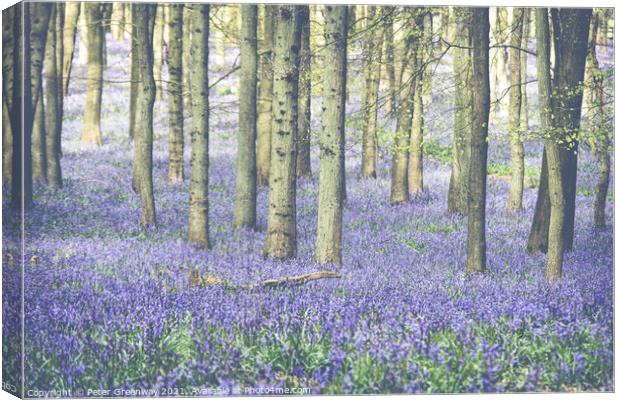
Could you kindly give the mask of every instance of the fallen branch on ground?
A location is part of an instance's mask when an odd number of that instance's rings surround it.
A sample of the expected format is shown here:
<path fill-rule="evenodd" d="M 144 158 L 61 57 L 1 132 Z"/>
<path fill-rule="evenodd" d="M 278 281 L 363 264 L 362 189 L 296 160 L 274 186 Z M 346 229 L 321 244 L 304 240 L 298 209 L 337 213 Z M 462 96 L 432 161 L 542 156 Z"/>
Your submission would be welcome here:
<path fill-rule="evenodd" d="M 199 287 L 218 285 L 224 285 L 231 288 L 254 289 L 264 287 L 275 287 L 289 284 L 292 285 L 297 285 L 316 280 L 330 278 L 340 278 L 341 274 L 337 272 L 325 270 L 296 276 L 290 276 L 279 278 L 269 279 L 256 283 L 236 286 L 232 286 L 223 280 L 209 273 L 206 276 L 200 277 L 199 270 L 195 269 L 190 271 L 189 280 L 189 285 L 192 286 L 201 286 Z"/>

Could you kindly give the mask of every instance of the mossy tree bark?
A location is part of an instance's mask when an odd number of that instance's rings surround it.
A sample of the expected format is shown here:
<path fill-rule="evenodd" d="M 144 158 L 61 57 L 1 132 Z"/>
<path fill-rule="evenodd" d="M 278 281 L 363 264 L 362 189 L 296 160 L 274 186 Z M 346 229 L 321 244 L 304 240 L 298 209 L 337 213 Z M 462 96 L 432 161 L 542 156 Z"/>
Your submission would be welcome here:
<path fill-rule="evenodd" d="M 188 228 L 188 241 L 202 248 L 210 248 L 209 233 L 209 212 L 208 189 L 209 177 L 208 173 L 209 163 L 209 106 L 208 95 L 209 91 L 208 76 L 209 5 L 203 4 L 196 4 L 191 7 L 185 4 L 187 11 L 191 16 L 191 40 L 190 63 L 188 68 L 192 103 L 191 152 L 190 177 L 189 215 Z"/>
<path fill-rule="evenodd" d="M 473 95 L 472 72 L 471 30 L 472 20 L 472 9 L 464 7 L 454 7 L 455 28 L 459 33 L 455 38 L 455 46 L 453 50 L 453 71 L 455 82 L 455 110 L 454 129 L 452 145 L 452 161 L 448 197 L 448 214 L 468 215 L 467 201 L 469 182 L 469 172 L 471 145 L 471 136 L 473 120 L 472 101 Z"/>
<path fill-rule="evenodd" d="M 520 122 L 521 132 L 529 131 L 528 97 L 527 94 L 527 83 L 528 79 L 527 74 L 527 60 L 528 52 L 522 51 L 520 55 L 521 65 L 521 79 L 522 83 L 521 88 L 521 103 Z M 523 8 L 523 28 L 521 46 L 522 49 L 527 49 L 530 36 L 530 27 L 532 19 L 531 15 L 533 9 L 527 8 Z"/>
<path fill-rule="evenodd" d="M 472 33 L 473 55 L 472 81 L 475 88 L 473 98 L 473 119 L 471 145 L 471 157 L 469 173 L 468 223 L 467 236 L 467 273 L 480 273 L 486 271 L 486 236 L 485 232 L 486 204 L 487 154 L 488 145 L 487 141 L 490 104 L 489 59 L 489 8 L 472 8 L 472 22 L 471 27 Z"/>
<path fill-rule="evenodd" d="M 13 61 L 17 51 L 15 44 L 16 38 L 14 34 L 14 30 L 17 23 L 15 10 L 19 7 L 15 6 L 4 10 L 2 13 L 2 75 L 3 73 L 2 96 L 2 180 L 3 184 L 7 184 L 11 182 L 12 168 L 12 150 L 13 142 L 11 126 L 11 105 L 13 90 L 15 70 L 16 63 Z"/>
<path fill-rule="evenodd" d="M 46 169 L 47 165 L 46 156 L 46 145 L 45 141 L 46 137 L 45 124 L 45 114 L 43 96 L 43 86 L 40 84 L 38 96 L 40 100 L 36 103 L 35 110 L 32 133 L 32 178 L 34 183 L 47 184 L 47 176 Z"/>
<path fill-rule="evenodd" d="M 239 88 L 239 129 L 237 137 L 236 184 L 235 203 L 233 217 L 233 226 L 237 228 L 243 227 L 253 229 L 256 225 L 256 199 L 257 193 L 256 168 L 257 79 L 258 72 L 257 45 L 257 5 L 241 5 L 241 12 L 242 17 L 240 54 L 241 62 L 241 68 Z"/>
<path fill-rule="evenodd" d="M 143 229 L 155 228 L 156 222 L 155 203 L 153 189 L 153 178 L 152 174 L 153 166 L 152 156 L 153 150 L 153 107 L 155 99 L 155 83 L 153 75 L 153 27 L 155 19 L 156 8 L 152 5 L 137 3 L 132 7 L 132 23 L 136 25 L 137 42 L 137 54 L 139 69 L 140 83 L 137 101 L 139 112 L 137 116 L 139 123 L 135 133 L 135 149 L 136 153 L 135 164 L 136 180 L 138 192 L 141 202 L 141 225 Z"/>
<path fill-rule="evenodd" d="M 521 52 L 520 47 L 522 42 L 523 24 L 523 9 L 516 7 L 513 11 L 513 17 L 511 29 L 509 56 L 510 88 L 509 86 L 509 110 L 508 133 L 510 138 L 511 160 L 511 178 L 509 186 L 508 206 L 508 210 L 513 211 L 521 210 L 523 194 L 525 165 L 524 162 L 525 151 L 521 135 L 521 128 L 520 124 L 521 118 L 522 82 L 521 59 Z"/>
<path fill-rule="evenodd" d="M 164 17 L 165 11 L 165 5 L 160 4 L 156 6 L 157 8 L 153 37 L 153 71 L 156 87 L 156 100 L 160 102 L 163 98 L 162 66 L 164 61 L 163 42 L 165 21 Z"/>
<path fill-rule="evenodd" d="M 191 101 L 191 91 L 189 78 L 191 43 L 191 24 L 192 20 L 191 15 L 191 7 L 184 5 L 183 10 L 183 67 L 184 71 L 183 78 L 183 86 L 184 108 L 186 110 L 192 110 Z"/>
<path fill-rule="evenodd" d="M 258 97 L 257 144 L 257 177 L 258 185 L 264 186 L 269 184 L 269 170 L 271 147 L 272 115 L 273 83 L 273 55 L 274 33 L 274 17 L 278 6 L 264 4 L 263 36 L 260 63 L 260 79 Z"/>
<path fill-rule="evenodd" d="M 62 35 L 64 26 L 64 3 L 54 3 L 49 26 L 44 66 L 45 74 L 45 97 L 46 101 L 45 114 L 45 130 L 46 134 L 45 143 L 46 176 L 49 187 L 58 188 L 62 186 L 62 177 L 60 161 L 61 151 L 61 140 L 63 109 L 63 81 L 62 77 L 63 59 L 63 39 Z"/>
<path fill-rule="evenodd" d="M 379 97 L 379 92 L 381 69 L 381 62 L 383 47 L 383 30 L 378 27 L 376 27 L 366 34 L 363 46 L 363 66 L 365 83 L 363 97 L 363 119 L 362 142 L 362 169 L 361 174 L 363 178 L 376 178 L 376 173 L 378 153 L 376 132 L 377 128 L 377 120 Z M 376 6 L 368 6 L 368 25 L 376 25 L 384 16 L 380 12 L 380 8 Z"/>
<path fill-rule="evenodd" d="M 299 100 L 297 154 L 297 177 L 308 177 L 312 175 L 310 154 L 311 146 L 311 63 L 312 55 L 310 45 L 310 12 L 308 5 L 301 7 L 300 21 L 301 37 L 299 84 Z"/>
<path fill-rule="evenodd" d="M 78 20 L 80 12 L 80 2 L 67 2 L 65 8 L 65 26 L 63 32 L 63 66 L 62 70 L 63 78 L 63 86 L 64 96 L 68 95 L 68 91 L 72 67 L 73 58 L 75 47 L 75 42 Z"/>
<path fill-rule="evenodd" d="M 298 107 L 299 51 L 301 39 L 300 20 L 300 6 L 285 5 L 277 7 L 275 19 L 274 68 L 274 82 L 272 112 L 273 117 L 272 126 L 269 184 L 269 203 L 267 232 L 263 252 L 264 256 L 279 259 L 294 258 L 297 253 L 296 206 L 296 150 Z"/>
<path fill-rule="evenodd" d="M 138 44 L 137 27 L 133 20 L 133 4 L 130 4 L 131 9 L 130 16 L 131 20 L 130 57 L 130 94 L 129 117 L 129 136 L 132 141 L 136 135 L 137 119 L 136 121 L 137 111 L 137 104 L 138 92 L 140 84 L 138 54 Z M 134 183 L 134 190 L 137 189 Z"/>
<path fill-rule="evenodd" d="M 103 39 L 102 15 L 100 3 L 92 3 L 88 2 L 83 4 L 87 27 L 88 60 L 87 73 L 87 91 L 86 102 L 84 110 L 83 125 L 81 136 L 81 143 L 88 144 L 103 145 L 101 129 L 101 108 L 103 77 Z"/>
<path fill-rule="evenodd" d="M 184 124 L 183 113 L 184 109 L 183 100 L 183 76 L 184 72 L 182 59 L 183 49 L 183 4 L 169 4 L 170 17 L 168 25 L 169 27 L 169 57 L 168 61 L 169 81 L 168 86 L 169 120 L 170 131 L 169 136 L 169 154 L 168 181 L 173 183 L 178 182 L 182 182 L 184 178 L 184 136 L 183 132 Z"/>
<path fill-rule="evenodd" d="M 331 61 L 326 64 L 326 70 L 324 75 L 323 96 L 322 131 L 320 137 L 320 160 L 316 257 L 317 264 L 328 263 L 336 265 L 342 265 L 342 223 L 344 192 L 344 136 L 347 68 L 347 47 L 348 7 L 326 5 L 325 10 L 326 26 L 325 24 L 326 59 Z"/>
<path fill-rule="evenodd" d="M 392 116 L 396 116 L 397 106 L 397 95 L 395 63 L 394 50 L 394 17 L 396 13 L 396 6 L 386 6 L 382 8 L 382 16 L 384 23 L 385 60 L 384 64 L 388 82 L 388 89 L 386 105 L 387 113 Z"/>

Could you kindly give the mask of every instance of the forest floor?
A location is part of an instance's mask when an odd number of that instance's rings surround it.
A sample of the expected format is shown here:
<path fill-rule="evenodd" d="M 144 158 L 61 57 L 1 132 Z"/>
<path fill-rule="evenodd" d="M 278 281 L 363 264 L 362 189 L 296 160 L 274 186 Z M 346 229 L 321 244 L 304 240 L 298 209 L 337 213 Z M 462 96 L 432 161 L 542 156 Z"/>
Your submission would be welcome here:
<path fill-rule="evenodd" d="M 389 206 L 388 121 L 382 112 L 383 149 L 377 180 L 360 180 L 360 79 L 351 80 L 346 151 L 348 203 L 344 215 L 342 277 L 298 286 L 244 290 L 233 286 L 323 269 L 313 263 L 317 211 L 318 165 L 316 135 L 313 144 L 313 177 L 297 182 L 298 258 L 282 263 L 261 258 L 267 218 L 267 188 L 258 190 L 258 231 L 232 230 L 237 120 L 236 74 L 220 82 L 211 92 L 210 173 L 210 227 L 213 249 L 200 251 L 185 242 L 188 213 L 188 180 L 176 185 L 167 183 L 167 112 L 165 100 L 155 103 L 154 181 L 158 229 L 146 233 L 139 228 L 139 199 L 131 189 L 132 144 L 128 137 L 128 84 L 104 82 L 102 125 L 104 144 L 100 147 L 80 147 L 79 140 L 85 95 L 85 67 L 76 65 L 65 107 L 62 163 L 65 186 L 55 192 L 38 185 L 35 190 L 36 208 L 26 217 L 26 259 L 38 255 L 38 264 L 25 266 L 25 339 L 27 387 L 41 389 L 155 389 L 161 394 L 247 393 L 248 388 L 308 388 L 314 393 L 379 393 L 422 392 L 613 390 L 613 196 L 609 198 L 606 230 L 594 231 L 592 221 L 593 190 L 598 170 L 588 149 L 580 150 L 575 246 L 566 256 L 563 277 L 559 285 L 549 286 L 544 281 L 545 254 L 527 254 L 525 247 L 535 203 L 542 144 L 532 140 L 526 144 L 528 172 L 522 212 L 507 212 L 507 179 L 488 179 L 487 216 L 488 273 L 483 276 L 465 275 L 466 219 L 446 215 L 453 92 L 450 88 L 449 58 L 437 70 L 425 131 L 428 155 L 424 160 L 426 190 L 403 206 Z M 117 43 L 108 36 L 109 52 L 105 80 L 128 80 L 128 42 Z M 490 171 L 502 176 L 509 167 L 509 147 L 500 126 L 491 132 Z M 18 311 L 5 312 L 3 356 L 17 355 Z M 5 311 L 18 304 L 19 275 L 3 269 Z M 225 285 L 188 288 L 188 274 L 193 267 L 227 281 Z M 19 223 L 4 203 L 4 243 Z M 532 127 L 536 122 L 536 86 L 529 84 Z M 318 134 L 320 98 L 314 100 L 313 133 Z M 189 171 L 189 117 L 185 137 L 186 177 Z M 230 46 L 227 60 L 232 63 L 238 50 Z M 227 71 L 212 69 L 212 81 Z M 5 373 L 18 365 L 5 365 Z"/>

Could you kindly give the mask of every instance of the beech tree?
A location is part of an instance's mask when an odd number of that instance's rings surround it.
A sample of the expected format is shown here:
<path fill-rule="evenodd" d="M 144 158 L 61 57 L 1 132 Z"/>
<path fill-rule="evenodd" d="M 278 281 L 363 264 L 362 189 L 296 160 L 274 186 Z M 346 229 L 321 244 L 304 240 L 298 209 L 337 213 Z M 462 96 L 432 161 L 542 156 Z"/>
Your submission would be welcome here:
<path fill-rule="evenodd" d="M 135 132 L 135 158 L 136 186 L 141 202 L 141 226 L 146 229 L 154 227 L 156 223 L 155 205 L 153 189 L 153 107 L 155 99 L 155 84 L 153 74 L 153 38 L 152 34 L 156 10 L 155 6 L 139 3 L 135 3 L 132 9 L 132 22 L 136 27 L 137 44 L 136 48 L 140 81 L 138 96 L 137 100 L 139 124 Z"/>
<path fill-rule="evenodd" d="M 348 6 L 327 6 L 325 8 L 325 24 L 326 59 L 331 61 L 325 67 L 323 90 L 323 98 L 322 129 L 320 139 L 320 160 L 316 257 L 317 263 L 329 263 L 337 265 L 342 265 L 342 221 L 344 190 L 344 142 L 347 60 L 347 46 Z"/>
<path fill-rule="evenodd" d="M 274 33 L 274 19 L 276 11 L 276 6 L 268 4 L 264 4 L 263 28 L 260 63 L 260 79 L 258 96 L 257 101 L 258 114 L 257 119 L 257 184 L 263 186 L 268 185 L 269 179 L 269 171 L 271 147 L 272 115 L 273 85 L 273 55 Z"/>
<path fill-rule="evenodd" d="M 191 8 L 186 4 L 187 11 L 191 16 L 191 44 L 189 68 L 192 112 L 190 182 L 188 233 L 188 241 L 202 248 L 210 248 L 209 233 L 209 202 L 208 197 L 209 171 L 209 100 L 208 67 L 209 49 L 208 45 L 209 31 L 209 4 L 195 4 Z"/>
<path fill-rule="evenodd" d="M 239 128 L 237 138 L 236 183 L 235 203 L 233 217 L 233 225 L 237 228 L 241 227 L 254 228 L 256 224 L 256 199 L 257 193 L 256 170 L 256 149 L 257 91 L 257 9 L 256 5 L 241 5 L 242 22 L 240 54 L 241 60 L 241 75 L 239 87 Z"/>
<path fill-rule="evenodd" d="M 264 256 L 280 259 L 293 258 L 297 253 L 296 204 L 296 148 L 298 109 L 299 52 L 301 39 L 300 20 L 300 6 L 282 5 L 277 7 L 275 19 L 275 35 L 273 67 L 274 78 L 272 112 L 272 127 L 269 184 L 269 203 L 267 232 L 263 252 Z"/>
<path fill-rule="evenodd" d="M 73 56 L 75 47 L 75 40 L 79 15 L 80 15 L 80 2 L 67 2 L 65 8 L 65 25 L 63 31 L 63 86 L 64 96 L 68 95 L 68 91 L 72 67 Z"/>
<path fill-rule="evenodd" d="M 525 152 L 523 142 L 521 136 L 521 113 L 522 91 L 521 52 L 520 47 L 522 42 L 523 22 L 524 15 L 523 9 L 518 7 L 513 9 L 513 17 L 511 30 L 509 56 L 510 83 L 509 92 L 509 115 L 508 132 L 510 139 L 511 147 L 511 178 L 509 188 L 508 209 L 513 211 L 522 209 L 522 203 L 525 167 L 524 160 Z"/>
<path fill-rule="evenodd" d="M 83 123 L 81 138 L 81 143 L 99 145 L 103 144 L 101 129 L 101 106 L 103 79 L 103 34 L 101 3 L 85 2 L 83 4 L 87 27 L 88 60 L 87 65 L 87 93 L 86 102 L 84 110 Z"/>
<path fill-rule="evenodd" d="M 312 55 L 310 45 L 310 14 L 309 5 L 301 6 L 300 15 L 301 44 L 300 55 L 299 88 L 299 99 L 297 153 L 297 161 L 296 165 L 298 177 L 308 176 L 312 176 L 310 155 L 311 145 L 311 80 L 312 76 L 311 65 L 311 61 Z"/>
<path fill-rule="evenodd" d="M 454 7 L 455 30 L 460 33 L 455 36 L 455 46 L 453 50 L 453 71 L 455 82 L 455 99 L 454 130 L 452 144 L 452 158 L 448 197 L 448 214 L 468 215 L 467 203 L 468 198 L 470 154 L 471 150 L 471 135 L 473 123 L 473 113 L 471 100 L 473 96 L 472 67 L 472 41 L 471 37 L 472 9 L 465 7 Z"/>
<path fill-rule="evenodd" d="M 472 33 L 473 55 L 472 81 L 475 88 L 472 99 L 473 105 L 473 113 L 471 141 L 471 157 L 469 171 L 468 221 L 467 238 L 467 272 L 474 273 L 484 272 L 486 268 L 486 193 L 488 134 L 488 128 L 490 105 L 489 58 L 489 8 L 472 8 Z"/>
<path fill-rule="evenodd" d="M 53 188 L 58 188 L 62 186 L 62 175 L 60 162 L 61 152 L 61 139 L 64 97 L 63 88 L 63 39 L 65 8 L 64 3 L 53 3 L 49 25 L 44 65 L 45 75 L 45 99 L 46 103 L 45 114 L 45 143 L 46 177 L 48 185 Z"/>
<path fill-rule="evenodd" d="M 184 178 L 184 139 L 183 130 L 184 126 L 183 83 L 183 79 L 184 71 L 182 59 L 183 47 L 183 4 L 172 3 L 169 5 L 170 17 L 168 24 L 169 28 L 169 46 L 168 69 L 169 77 L 168 82 L 169 124 L 170 128 L 169 139 L 169 156 L 168 179 L 171 183 L 178 182 L 182 182 Z"/>

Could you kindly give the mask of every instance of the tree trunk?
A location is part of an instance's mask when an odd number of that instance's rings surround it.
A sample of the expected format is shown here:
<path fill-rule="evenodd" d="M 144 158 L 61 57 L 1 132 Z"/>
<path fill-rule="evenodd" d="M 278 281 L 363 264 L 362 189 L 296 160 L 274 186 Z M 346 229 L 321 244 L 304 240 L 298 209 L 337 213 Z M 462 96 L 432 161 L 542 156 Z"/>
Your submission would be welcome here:
<path fill-rule="evenodd" d="M 87 2 L 81 2 L 79 15 L 77 27 L 78 31 L 79 38 L 78 45 L 78 56 L 77 63 L 80 65 L 86 65 L 88 62 L 88 33 L 89 29 L 87 21 L 87 12 L 86 8 Z M 93 7 L 96 5 L 90 5 Z"/>
<path fill-rule="evenodd" d="M 584 77 L 585 61 L 587 50 L 587 41 L 591 9 L 564 9 L 560 10 L 552 9 L 552 18 L 553 24 L 555 60 L 552 90 L 557 94 L 552 97 L 552 107 L 554 118 L 553 130 L 562 133 L 564 142 L 560 149 L 560 156 L 562 168 L 562 181 L 564 200 L 564 217 L 562 233 L 564 251 L 571 250 L 573 243 L 575 208 L 577 160 L 578 143 L 575 139 L 579 126 L 581 111 L 582 92 L 580 87 Z M 547 251 L 550 213 L 551 211 L 548 186 L 548 175 L 545 160 L 543 160 L 543 166 L 535 213 L 528 242 L 528 251 Z"/>
<path fill-rule="evenodd" d="M 264 4 L 264 27 L 260 63 L 260 80 L 258 98 L 257 147 L 257 177 L 258 185 L 264 186 L 269 184 L 269 168 L 271 147 L 272 113 L 273 83 L 273 55 L 274 33 L 274 18 L 277 7 L 273 5 Z"/>
<path fill-rule="evenodd" d="M 125 4 L 118 2 L 113 4 L 111 20 L 111 25 L 110 27 L 113 39 L 121 42 L 124 38 L 124 34 Z"/>
<path fill-rule="evenodd" d="M 381 61 L 383 37 L 383 31 L 376 26 L 371 32 L 367 34 L 364 42 L 363 53 L 363 66 L 365 82 L 363 97 L 363 110 L 362 157 L 362 169 L 361 173 L 363 178 L 376 178 L 377 159 L 378 155 L 376 129 L 377 131 L 377 121 L 381 67 Z M 379 11 L 378 6 L 368 6 L 368 11 L 369 25 L 373 25 L 379 22 L 383 16 Z"/>
<path fill-rule="evenodd" d="M 468 221 L 467 248 L 467 273 L 480 273 L 486 270 L 486 239 L 485 235 L 486 201 L 487 157 L 488 120 L 490 108 L 489 55 L 489 8 L 473 8 L 472 24 L 473 62 L 472 80 L 474 88 L 473 101 L 473 119 L 471 145 L 471 159 L 469 173 Z"/>
<path fill-rule="evenodd" d="M 217 8 L 218 22 L 218 26 L 215 26 L 213 30 L 214 31 L 215 49 L 214 60 L 216 68 L 219 70 L 223 69 L 226 63 L 225 59 L 226 47 L 226 39 L 225 35 L 224 30 L 227 24 L 226 12 L 226 7 L 229 7 L 229 5 L 218 5 Z"/>
<path fill-rule="evenodd" d="M 54 3 L 52 15 L 49 27 L 47 43 L 46 58 L 44 63 L 45 75 L 46 97 L 45 119 L 46 123 L 46 168 L 48 185 L 53 188 L 62 188 L 62 177 L 60 161 L 61 153 L 61 139 L 64 95 L 63 94 L 63 78 L 62 74 L 63 62 L 63 37 L 65 4 L 61 3 Z"/>
<path fill-rule="evenodd" d="M 344 159 L 343 155 L 344 143 L 347 60 L 347 44 L 348 6 L 332 6 L 326 5 L 325 9 L 326 25 L 325 24 L 326 59 L 331 61 L 326 66 L 323 89 L 324 90 L 322 119 L 323 125 L 320 138 L 320 162 L 317 233 L 316 246 L 316 260 L 318 264 L 329 263 L 337 265 L 342 265 L 342 226 L 344 178 Z"/>
<path fill-rule="evenodd" d="M 183 76 L 183 86 L 184 108 L 186 110 L 192 110 L 191 99 L 191 87 L 189 79 L 190 75 L 189 71 L 191 67 L 190 64 L 191 42 L 191 24 L 192 20 L 191 15 L 192 8 L 184 4 L 183 13 L 183 68 L 185 72 Z"/>
<path fill-rule="evenodd" d="M 521 210 L 523 193 L 525 167 L 524 162 L 525 151 L 521 136 L 521 129 L 520 125 L 521 115 L 521 95 L 522 91 L 521 52 L 519 48 L 522 42 L 523 22 L 523 9 L 518 7 L 513 9 L 513 17 L 511 29 L 509 56 L 510 83 L 509 92 L 509 111 L 508 132 L 511 144 L 511 178 L 509 187 L 508 210 L 513 211 Z"/>
<path fill-rule="evenodd" d="M 19 48 L 14 45 L 17 39 L 13 32 L 17 23 L 15 12 L 19 7 L 16 6 L 6 9 L 2 13 L 2 61 L 3 81 L 2 90 L 3 94 L 2 99 L 2 179 L 3 185 L 11 183 L 12 167 L 12 160 L 13 134 L 11 128 L 11 103 L 13 91 L 15 68 L 14 57 Z"/>
<path fill-rule="evenodd" d="M 312 55 L 310 47 L 310 23 L 309 6 L 306 5 L 301 8 L 300 20 L 301 40 L 299 82 L 299 100 L 297 154 L 297 177 L 307 176 L 306 177 L 312 176 L 310 150 L 311 146 L 311 59 Z"/>
<path fill-rule="evenodd" d="M 393 6 L 383 6 L 382 11 L 384 26 L 385 58 L 385 69 L 388 80 L 388 98 L 386 103 L 387 109 L 387 113 L 393 117 L 396 115 L 397 107 L 397 99 L 396 94 L 397 90 L 396 85 L 396 79 L 394 51 L 394 15 L 397 9 Z"/>
<path fill-rule="evenodd" d="M 425 75 L 426 64 L 430 58 L 432 42 L 432 32 L 430 32 L 424 20 L 426 17 L 425 13 L 419 17 L 418 29 L 422 37 L 422 42 L 417 53 L 417 70 L 416 85 L 414 94 L 413 121 L 410 136 L 408 167 L 408 189 L 410 194 L 414 195 L 424 190 L 423 179 L 423 142 L 424 120 L 424 103 L 425 85 L 426 73 Z"/>
<path fill-rule="evenodd" d="M 137 101 L 139 112 L 137 116 L 139 122 L 135 137 L 137 185 L 138 192 L 141 202 L 141 225 L 143 229 L 155 228 L 156 220 L 152 173 L 153 165 L 152 157 L 153 147 L 153 107 L 155 99 L 155 84 L 153 74 L 153 28 L 156 10 L 155 6 L 139 3 L 135 3 L 132 12 L 132 23 L 136 25 L 137 42 L 137 55 L 139 68 L 140 82 Z"/>
<path fill-rule="evenodd" d="M 102 15 L 99 3 L 93 3 L 87 2 L 83 4 L 86 19 L 88 26 L 87 32 L 88 54 L 87 81 L 87 94 L 84 112 L 84 123 L 81 135 L 81 143 L 88 144 L 103 145 L 100 120 L 101 112 L 103 65 L 102 55 L 103 51 L 103 28 L 101 23 Z"/>
<path fill-rule="evenodd" d="M 256 175 L 256 149 L 257 95 L 256 91 L 257 87 L 257 5 L 241 5 L 241 11 L 242 15 L 240 55 L 241 59 L 241 67 L 239 89 L 239 129 L 237 137 L 236 186 L 235 204 L 233 216 L 233 226 L 237 228 L 245 227 L 253 229 L 256 225 L 256 198 L 257 194 Z"/>
<path fill-rule="evenodd" d="M 279 259 L 294 258 L 297 252 L 296 207 L 296 150 L 298 107 L 299 52 L 301 39 L 301 32 L 299 20 L 300 6 L 285 5 L 278 6 L 275 18 L 274 69 L 274 84 L 272 110 L 273 115 L 269 183 L 269 204 L 267 233 L 263 252 L 264 256 Z"/>
<path fill-rule="evenodd" d="M 129 136 L 131 140 L 134 140 L 136 135 L 137 123 L 136 116 L 138 112 L 137 109 L 137 104 L 138 92 L 140 84 L 138 53 L 138 41 L 136 25 L 133 20 L 133 10 L 130 11 L 131 25 L 131 34 L 130 41 L 131 45 L 130 54 L 130 94 L 129 117 Z M 137 190 L 137 186 L 135 186 L 135 179 L 134 180 L 134 190 Z M 133 8 L 133 4 L 129 5 Z M 135 177 L 135 170 L 133 176 Z"/>
<path fill-rule="evenodd" d="M 548 165 L 548 181 L 550 197 L 550 215 L 548 233 L 549 250 L 547 255 L 546 270 L 546 277 L 548 281 L 552 282 L 558 279 L 561 275 L 563 260 L 563 248 L 562 229 L 564 218 L 564 198 L 562 186 L 560 147 L 556 137 L 553 137 L 553 123 L 551 97 L 550 52 L 550 41 L 548 12 L 546 8 L 537 8 L 536 14 L 537 71 L 539 90 L 539 100 L 541 112 L 541 130 L 551 136 L 545 140 L 545 154 Z"/>
<path fill-rule="evenodd" d="M 528 99 L 527 92 L 527 83 L 528 79 L 527 74 L 527 59 L 528 53 L 524 51 L 520 52 L 521 68 L 521 98 L 520 127 L 522 132 L 526 132 L 529 131 Z M 527 49 L 530 33 L 531 17 L 532 9 L 528 8 L 523 8 L 523 31 L 521 45 L 521 49 Z"/>
<path fill-rule="evenodd" d="M 208 68 L 209 4 L 197 4 L 190 6 L 184 6 L 191 17 L 191 40 L 190 61 L 188 69 L 192 103 L 191 152 L 190 177 L 189 215 L 188 228 L 188 241 L 202 248 L 209 248 L 209 216 L 208 186 L 209 180 L 208 172 L 209 162 L 209 99 Z"/>
<path fill-rule="evenodd" d="M 32 178 L 34 183 L 47 184 L 47 176 L 46 169 L 47 165 L 46 156 L 46 145 L 45 141 L 46 137 L 45 124 L 45 115 L 43 97 L 43 90 L 42 85 L 39 85 L 39 100 L 36 104 L 32 132 Z"/>
<path fill-rule="evenodd" d="M 63 86 L 64 96 L 68 95 L 68 91 L 71 73 L 73 57 L 75 46 L 76 31 L 80 10 L 80 2 L 67 2 L 65 9 L 65 27 L 63 31 L 63 66 L 62 70 L 63 78 Z"/>
<path fill-rule="evenodd" d="M 157 8 L 153 37 L 153 73 L 156 86 L 156 101 L 162 101 L 163 97 L 162 93 L 163 89 L 162 70 L 162 66 L 164 61 L 163 46 L 163 39 L 165 20 L 164 21 L 165 5 L 160 4 L 156 6 Z"/>
<path fill-rule="evenodd" d="M 169 140 L 169 157 L 168 180 L 173 183 L 182 182 L 184 178 L 184 137 L 183 130 L 184 124 L 183 113 L 184 109 L 183 104 L 183 74 L 184 72 L 182 60 L 183 46 L 183 4 L 175 4 L 173 3 L 169 5 L 170 18 L 168 23 L 169 29 L 169 56 L 168 60 L 169 80 L 168 86 L 169 120 L 170 127 Z"/>
<path fill-rule="evenodd" d="M 472 123 L 473 125 L 472 101 L 473 97 L 471 39 L 472 9 L 464 7 L 454 7 L 456 30 L 460 33 L 454 37 L 456 46 L 453 50 L 455 89 L 455 108 L 454 131 L 452 145 L 452 163 L 448 197 L 448 214 L 468 215 L 467 200 L 468 194 Z"/>

